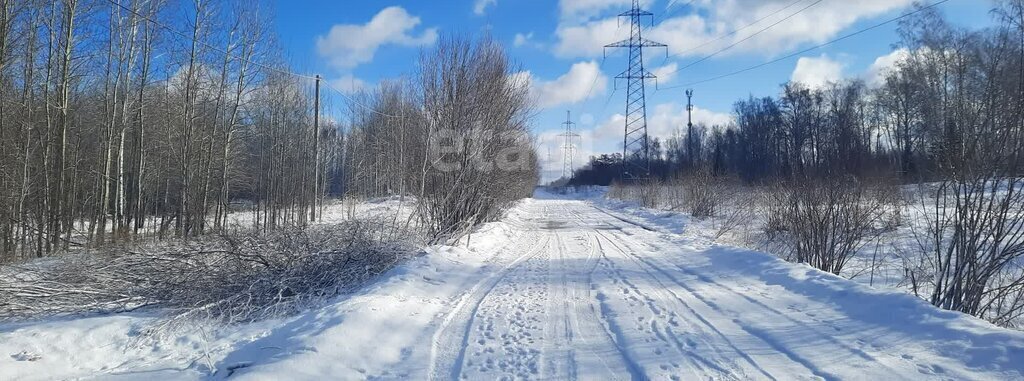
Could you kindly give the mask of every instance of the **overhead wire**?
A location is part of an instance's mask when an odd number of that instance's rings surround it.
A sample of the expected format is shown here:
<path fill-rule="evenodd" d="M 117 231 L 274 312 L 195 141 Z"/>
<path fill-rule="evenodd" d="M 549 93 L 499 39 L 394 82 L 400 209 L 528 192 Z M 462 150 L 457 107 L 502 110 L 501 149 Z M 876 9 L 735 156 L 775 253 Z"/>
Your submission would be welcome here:
<path fill-rule="evenodd" d="M 604 55 L 599 65 L 598 73 L 592 82 L 584 99 L 589 100 L 597 83 L 601 76 L 601 71 L 607 59 L 607 55 Z M 614 78 L 612 89 L 602 108 L 602 110 L 607 108 L 618 89 L 614 84 Z M 673 0 L 664 8 L 667 10 L 671 8 L 679 0 Z M 680 9 L 693 3 L 696 0 L 690 0 L 680 6 Z M 590 107 L 584 109 L 584 111 L 581 115 L 587 114 L 590 110 Z M 662 17 L 668 18 L 667 14 Z M 619 25 L 619 30 L 623 25 Z"/>
<path fill-rule="evenodd" d="M 599 64 L 598 71 L 593 80 L 588 90 L 586 97 L 585 96 L 582 101 L 587 102 L 590 98 L 597 83 L 602 76 L 604 66 L 607 60 L 607 55 L 603 55 L 602 59 Z M 581 113 L 580 111 L 580 116 L 587 114 L 590 111 L 590 107 L 585 107 Z M 623 25 L 619 25 L 616 31 L 620 30 Z M 614 86 L 614 78 L 613 80 L 613 88 Z"/>
<path fill-rule="evenodd" d="M 675 14 L 684 9 L 688 6 L 692 5 L 695 0 L 688 1 L 684 4 L 680 5 L 676 10 L 671 10 L 672 6 L 678 1 L 676 0 L 672 0 L 665 8 L 666 12 L 663 15 L 655 17 L 655 24 L 660 21 L 663 21 L 672 17 L 676 15 Z"/>
<path fill-rule="evenodd" d="M 938 6 L 951 0 L 940 0 L 932 4 L 926 5 L 912 11 L 856 31 L 817 45 L 798 51 L 776 59 L 725 74 L 681 85 L 662 88 L 665 90 L 681 88 L 709 82 L 729 77 L 740 74 L 766 66 L 792 58 L 853 37 L 900 20 Z"/>
<path fill-rule="evenodd" d="M 606 101 L 602 108 L 603 109 L 607 109 L 608 105 L 610 104 L 611 100 L 616 92 L 617 92 L 617 88 L 614 88 L 613 86 L 613 90 L 609 95 L 609 96 Z"/>
<path fill-rule="evenodd" d="M 795 5 L 806 0 L 796 0 L 791 2 L 785 6 L 770 13 L 769 14 L 757 19 L 752 22 L 741 27 L 733 30 L 716 38 L 707 41 L 701 44 L 696 46 L 670 55 L 666 57 L 662 64 L 672 58 L 690 52 L 698 50 L 708 45 L 719 41 L 725 38 L 736 34 L 741 31 L 753 26 L 790 8 Z"/>
<path fill-rule="evenodd" d="M 598 66 L 598 71 L 594 77 L 594 79 L 591 84 L 588 90 L 587 95 L 582 99 L 589 99 L 592 94 L 594 88 L 601 77 L 602 69 L 603 68 L 607 58 L 607 56 L 604 56 Z"/>
<path fill-rule="evenodd" d="M 331 85 L 329 81 L 323 80 L 322 79 L 321 83 L 328 88 L 334 91 L 351 103 L 363 108 L 369 111 L 374 114 L 385 117 L 392 118 L 403 118 L 402 116 L 384 113 L 379 111 L 375 108 L 366 105 L 358 101 L 354 98 L 346 94 L 343 90 L 339 89 L 332 85 Z"/>
<path fill-rule="evenodd" d="M 733 43 L 714 52 L 686 65 L 671 72 L 668 74 L 673 74 L 696 65 L 720 54 L 772 28 L 814 6 L 825 0 L 817 0 L 812 3 L 767 26 Z"/>

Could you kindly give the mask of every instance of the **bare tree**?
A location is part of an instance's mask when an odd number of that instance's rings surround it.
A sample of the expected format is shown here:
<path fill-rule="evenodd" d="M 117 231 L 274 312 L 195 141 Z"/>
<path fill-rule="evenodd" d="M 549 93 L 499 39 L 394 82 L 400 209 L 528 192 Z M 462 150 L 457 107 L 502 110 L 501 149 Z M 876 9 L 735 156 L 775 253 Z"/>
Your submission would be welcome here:
<path fill-rule="evenodd" d="M 807 179 L 789 184 L 784 188 L 786 192 L 786 207 L 782 209 L 782 216 L 788 235 L 792 242 L 793 260 L 802 263 L 807 263 L 816 268 L 839 275 L 848 262 L 866 242 L 866 238 L 873 233 L 874 227 L 883 215 L 883 208 L 879 198 L 874 195 L 871 188 L 851 178 L 839 180 L 819 180 Z"/>
<path fill-rule="evenodd" d="M 921 250 L 930 254 L 916 276 L 931 286 L 929 300 L 935 305 L 984 317 L 999 324 L 1012 324 L 1024 309 L 1021 298 L 1024 293 L 1024 274 L 1016 264 L 1024 254 L 1024 217 L 1019 212 L 1024 209 L 1024 180 L 1021 176 L 1024 111 L 1021 106 L 1024 95 L 1024 49 L 1024 33 L 1021 29 L 1022 4 L 1018 1 L 1007 1 L 998 10 L 1004 22 L 1002 29 L 990 35 L 959 32 L 932 19 L 924 20 L 907 34 L 918 44 L 907 69 L 926 74 L 925 91 L 941 95 L 929 109 L 942 128 L 934 134 L 933 155 L 936 161 L 935 176 L 942 178 L 938 183 L 922 185 L 921 209 L 929 222 L 927 228 L 917 234 Z"/>
<path fill-rule="evenodd" d="M 425 143 L 420 149 L 402 152 L 424 151 L 422 164 L 414 167 L 420 168 L 418 203 L 419 214 L 434 240 L 442 240 L 457 236 L 476 224 L 497 218 L 514 201 L 530 194 L 538 179 L 538 169 L 527 124 L 531 108 L 527 87 L 520 76 L 513 76 L 514 68 L 500 46 L 488 38 L 473 41 L 457 37 L 449 37 L 441 40 L 433 50 L 422 54 L 418 76 L 418 95 L 423 117 L 416 120 L 422 123 L 421 136 L 410 141 Z"/>

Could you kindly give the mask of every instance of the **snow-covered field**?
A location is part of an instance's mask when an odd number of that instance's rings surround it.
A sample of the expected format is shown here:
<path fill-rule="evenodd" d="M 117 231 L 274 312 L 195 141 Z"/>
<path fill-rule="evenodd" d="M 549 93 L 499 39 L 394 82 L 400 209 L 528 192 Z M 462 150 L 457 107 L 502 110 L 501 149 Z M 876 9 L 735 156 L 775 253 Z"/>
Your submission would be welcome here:
<path fill-rule="evenodd" d="M 885 288 L 907 293 L 915 292 L 910 273 L 916 271 L 918 276 L 917 293 L 923 297 L 929 296 L 932 290 L 930 284 L 922 279 L 929 275 L 927 266 L 934 261 L 930 231 L 937 216 L 934 183 L 902 185 L 899 190 L 902 200 L 899 207 L 886 205 L 886 213 L 874 223 L 874 228 L 863 237 L 860 246 L 841 271 L 842 277 L 876 288 Z M 688 236 L 705 238 L 715 243 L 771 253 L 784 258 L 793 254 L 792 242 L 783 234 L 765 232 L 769 212 L 763 204 L 764 192 L 772 190 L 730 184 L 728 194 L 720 198 L 715 217 L 695 218 L 686 213 L 686 207 L 680 207 L 678 190 L 674 195 L 669 188 L 678 186 L 669 184 L 663 188 L 654 208 L 642 208 L 638 202 L 612 198 L 607 187 L 585 187 L 572 190 L 568 197 L 586 200 L 601 206 L 654 221 L 668 231 Z M 898 223 L 894 218 L 893 208 L 898 209 Z M 630 199 L 637 195 L 625 195 Z M 1024 218 L 1024 214 L 1018 214 L 1018 218 Z"/>
<path fill-rule="evenodd" d="M 628 213 L 600 202 L 543 197 L 523 201 L 501 222 L 487 224 L 457 246 L 431 247 L 355 295 L 291 318 L 186 334 L 163 343 L 135 343 L 139 330 L 155 317 L 129 314 L 31 323 L 0 325 L 0 379 L 313 379 L 740 379 L 864 379 L 1021 379 L 1024 375 L 1024 333 L 1002 329 L 967 315 L 939 310 L 908 294 L 891 290 L 878 290 L 765 254 L 716 244 L 698 229 L 685 229 L 686 220 L 653 213 Z"/>

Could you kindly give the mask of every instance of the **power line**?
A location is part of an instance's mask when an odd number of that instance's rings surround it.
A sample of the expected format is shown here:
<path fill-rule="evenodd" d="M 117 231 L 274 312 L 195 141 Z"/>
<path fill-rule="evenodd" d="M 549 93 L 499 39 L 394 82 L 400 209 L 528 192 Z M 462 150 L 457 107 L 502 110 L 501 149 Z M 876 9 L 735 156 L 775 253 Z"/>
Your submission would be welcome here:
<path fill-rule="evenodd" d="M 598 82 L 602 75 L 602 70 L 608 56 L 604 56 L 601 61 L 599 65 L 598 70 L 593 80 L 585 98 L 582 99 L 588 100 L 592 94 L 593 90 Z"/>
<path fill-rule="evenodd" d="M 746 37 L 712 53 L 699 59 L 672 72 L 669 74 L 673 74 L 698 64 L 726 51 L 766 31 L 771 28 L 776 26 L 804 11 L 822 2 L 824 0 L 816 0 L 816 1 L 804 7 L 769 25 Z"/>
<path fill-rule="evenodd" d="M 766 66 L 819 49 L 823 47 L 867 32 L 892 23 L 948 2 L 949 0 L 941 0 L 932 4 L 924 6 L 911 12 L 895 17 L 871 26 L 842 36 L 824 43 L 813 46 L 776 59 L 733 72 L 681 85 L 663 88 L 666 90 L 692 86 L 713 81 L 740 74 Z"/>
<path fill-rule="evenodd" d="M 337 88 L 330 84 L 330 82 L 325 80 L 323 83 L 325 86 L 333 90 L 350 102 L 371 112 L 380 116 L 391 118 L 402 118 L 402 116 L 394 115 L 381 112 L 372 107 L 364 105 L 363 103 L 359 102 L 354 98 L 349 96 L 343 91 Z"/>
<path fill-rule="evenodd" d="M 662 21 L 670 18 L 683 9 L 691 5 L 696 0 L 691 0 L 681 5 L 674 11 L 668 12 L 662 15 L 655 18 L 655 22 L 656 24 L 659 20 Z M 665 8 L 666 11 L 670 10 L 677 0 L 672 0 Z"/>
<path fill-rule="evenodd" d="M 631 9 L 619 15 L 621 17 L 628 17 L 630 21 L 631 31 L 629 39 L 605 45 L 605 48 L 627 48 L 629 52 L 628 68 L 615 79 L 627 79 L 626 115 L 623 144 L 623 178 L 642 178 L 650 175 L 650 152 L 648 140 L 645 97 L 645 81 L 656 77 L 644 68 L 642 51 L 646 48 L 668 47 L 665 45 L 642 37 L 642 18 L 650 15 L 653 19 L 653 14 L 640 8 L 640 0 L 633 0 Z M 630 172 L 630 167 L 641 172 L 639 174 Z"/>
<path fill-rule="evenodd" d="M 598 68 L 598 72 L 591 84 L 588 90 L 587 95 L 583 100 L 586 102 L 589 100 L 596 85 L 603 73 L 602 71 L 607 59 L 607 55 L 603 55 Z M 581 115 L 587 114 L 591 111 L 590 107 L 586 107 Z M 616 30 L 616 32 L 622 28 L 622 24 L 619 24 Z"/>
<path fill-rule="evenodd" d="M 617 92 L 617 87 L 616 89 L 613 85 L 613 90 L 609 95 L 609 96 L 606 100 L 606 101 L 602 107 L 602 110 L 607 109 L 613 97 Z"/>
<path fill-rule="evenodd" d="M 195 40 L 194 37 L 170 27 L 151 18 L 114 0 L 106 0 L 111 4 L 128 12 L 133 14 L 141 19 L 173 33 L 189 41 L 193 41 L 207 48 L 223 54 L 231 58 L 268 70 L 303 79 L 316 81 L 320 80 L 314 75 L 301 74 L 282 69 L 272 65 L 268 65 L 235 55 L 226 50 L 199 40 Z M 330 85 L 329 81 L 324 80 L 323 83 L 329 88 L 336 92 L 349 102 L 382 116 L 394 118 L 400 118 L 398 116 L 382 113 L 357 101 L 338 89 Z"/>
<path fill-rule="evenodd" d="M 697 46 L 672 54 L 665 58 L 663 65 L 668 59 L 690 52 L 695 51 L 710 44 L 721 40 L 727 37 L 734 35 L 743 30 L 744 30 L 780 13 L 785 10 L 790 8 L 798 3 L 805 1 L 806 0 L 796 0 L 781 8 L 744 26 L 722 35 L 714 39 L 705 42 Z"/>

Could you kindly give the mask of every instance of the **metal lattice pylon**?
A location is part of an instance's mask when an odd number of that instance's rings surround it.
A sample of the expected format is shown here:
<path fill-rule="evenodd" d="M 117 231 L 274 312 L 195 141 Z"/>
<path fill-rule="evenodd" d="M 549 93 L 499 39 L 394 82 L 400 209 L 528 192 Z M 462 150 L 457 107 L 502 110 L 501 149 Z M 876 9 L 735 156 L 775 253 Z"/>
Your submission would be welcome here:
<path fill-rule="evenodd" d="M 564 151 L 563 160 L 563 165 L 562 178 L 571 178 L 573 174 L 574 168 L 573 158 L 576 147 L 573 142 L 573 139 L 579 137 L 579 135 L 572 132 L 572 126 L 576 124 L 571 121 L 571 116 L 570 111 L 567 111 L 567 120 L 563 124 L 565 127 L 565 132 L 558 136 L 564 137 L 564 143 L 562 147 Z"/>
<path fill-rule="evenodd" d="M 626 71 L 618 75 L 615 79 L 627 79 L 625 132 L 623 142 L 623 164 L 622 175 L 623 179 L 641 179 L 650 175 L 650 163 L 649 144 L 647 132 L 645 98 L 645 81 L 657 77 L 652 73 L 645 70 L 643 63 L 643 48 L 660 47 L 667 47 L 667 45 L 642 38 L 642 17 L 649 16 L 653 20 L 653 13 L 640 9 L 639 0 L 633 0 L 632 9 L 618 16 L 629 18 L 631 29 L 631 35 L 629 39 L 606 45 L 605 48 L 629 48 L 629 66 Z"/>

